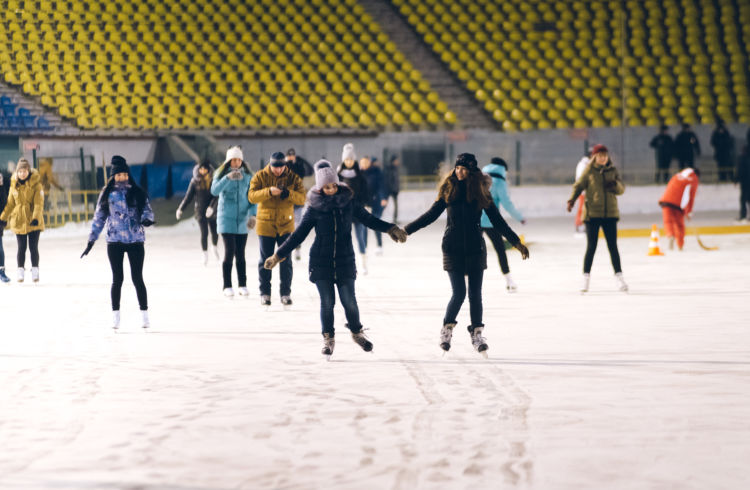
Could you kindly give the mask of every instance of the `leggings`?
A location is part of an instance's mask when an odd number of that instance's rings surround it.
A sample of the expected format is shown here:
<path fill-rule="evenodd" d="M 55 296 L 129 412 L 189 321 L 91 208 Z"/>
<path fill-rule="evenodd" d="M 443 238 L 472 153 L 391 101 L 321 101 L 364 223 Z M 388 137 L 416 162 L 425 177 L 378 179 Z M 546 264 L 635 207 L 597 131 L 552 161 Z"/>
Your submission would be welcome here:
<path fill-rule="evenodd" d="M 246 287 L 247 283 L 245 253 L 245 249 L 248 237 L 248 234 L 237 234 L 221 233 L 224 244 L 224 259 L 222 264 L 223 280 L 223 288 L 232 288 L 232 282 L 231 276 L 233 259 L 236 264 L 238 281 L 238 287 Z"/>
<path fill-rule="evenodd" d="M 585 254 L 583 272 L 589 275 L 592 265 L 594 256 L 597 246 L 599 231 L 600 226 L 604 233 L 610 255 L 611 260 L 615 273 L 621 273 L 621 268 L 619 252 L 617 246 L 617 218 L 590 218 L 586 223 L 587 248 Z"/>
<path fill-rule="evenodd" d="M 215 219 L 209 219 L 205 218 L 198 219 L 200 234 L 201 247 L 203 251 L 207 251 L 208 247 L 208 234 L 210 229 L 212 245 L 216 246 L 218 242 L 217 223 Z"/>
<path fill-rule="evenodd" d="M 489 238 L 496 251 L 500 265 L 503 274 L 508 274 L 510 271 L 503 238 L 501 233 L 493 227 L 494 228 L 481 228 Z"/>
<path fill-rule="evenodd" d="M 123 265 L 124 259 L 124 255 L 127 253 L 130 265 L 131 277 L 136 290 L 137 297 L 140 309 L 144 311 L 148 309 L 147 292 L 143 277 L 143 270 L 145 254 L 144 242 L 128 243 L 117 243 L 108 243 L 107 248 L 107 252 L 111 267 L 113 276 L 113 280 L 111 288 L 111 299 L 113 312 L 120 310 L 120 306 L 121 290 L 124 279 Z"/>
<path fill-rule="evenodd" d="M 18 245 L 17 258 L 17 263 L 19 268 L 23 268 L 25 265 L 25 260 L 27 245 L 28 244 L 31 260 L 32 267 L 38 267 L 39 263 L 39 257 L 38 244 L 41 231 L 37 230 L 38 231 L 32 231 L 25 235 L 16 235 Z"/>
<path fill-rule="evenodd" d="M 483 326 L 482 319 L 483 313 L 482 296 L 483 270 L 479 269 L 465 274 L 462 272 L 448 271 L 452 289 L 452 296 L 448 304 L 443 322 L 445 323 L 455 323 L 458 314 L 465 299 L 467 291 L 465 277 L 468 274 L 468 290 L 470 306 L 470 316 L 472 326 Z"/>

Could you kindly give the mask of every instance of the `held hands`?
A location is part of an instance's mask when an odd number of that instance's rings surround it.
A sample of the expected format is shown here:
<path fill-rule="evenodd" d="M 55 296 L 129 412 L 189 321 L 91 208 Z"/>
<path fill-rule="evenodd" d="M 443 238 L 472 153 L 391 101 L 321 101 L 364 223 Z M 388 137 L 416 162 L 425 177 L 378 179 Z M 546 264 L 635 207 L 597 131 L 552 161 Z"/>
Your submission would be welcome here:
<path fill-rule="evenodd" d="M 529 251 L 527 247 L 523 244 L 522 243 L 518 243 L 515 247 L 521 254 L 523 260 L 525 260 L 529 258 Z"/>
<path fill-rule="evenodd" d="M 257 220 L 255 216 L 250 216 L 248 219 L 247 223 L 246 225 L 248 229 L 253 229 L 256 225 Z"/>
<path fill-rule="evenodd" d="M 81 259 L 89 253 L 93 246 L 95 242 L 93 241 L 89 241 L 84 251 L 83 252 L 80 257 Z"/>
<path fill-rule="evenodd" d="M 574 200 L 571 200 L 567 201 L 567 212 L 571 212 L 571 211 L 573 208 L 575 203 Z"/>
<path fill-rule="evenodd" d="M 183 210 L 178 209 L 175 215 L 177 220 L 179 221 L 181 218 L 183 212 L 181 211 Z"/>
<path fill-rule="evenodd" d="M 205 216 L 205 217 L 210 219 L 214 214 L 214 208 L 210 206 L 206 209 Z"/>
<path fill-rule="evenodd" d="M 278 263 L 282 262 L 286 258 L 280 258 L 275 254 L 266 259 L 264 263 L 264 269 L 269 270 L 273 269 Z"/>
<path fill-rule="evenodd" d="M 395 225 L 390 228 L 387 232 L 392 239 L 396 242 L 403 243 L 407 241 L 407 235 L 406 231 L 396 225 Z"/>

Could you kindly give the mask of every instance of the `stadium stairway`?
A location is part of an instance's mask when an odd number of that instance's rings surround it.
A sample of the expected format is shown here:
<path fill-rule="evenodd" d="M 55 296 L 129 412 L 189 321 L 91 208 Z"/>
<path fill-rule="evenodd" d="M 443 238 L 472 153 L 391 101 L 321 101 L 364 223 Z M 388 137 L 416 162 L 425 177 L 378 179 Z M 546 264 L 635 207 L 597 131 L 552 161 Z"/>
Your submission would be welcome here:
<path fill-rule="evenodd" d="M 23 94 L 18 90 L 9 86 L 0 80 L 0 98 L 8 97 L 18 109 L 28 109 L 29 115 L 35 117 L 37 121 L 39 117 L 44 118 L 49 124 L 50 128 L 40 128 L 35 126 L 34 128 L 27 128 L 20 130 L 26 133 L 49 133 L 53 131 L 57 133 L 68 128 L 76 132 L 75 126 L 68 122 L 64 122 L 59 114 L 42 106 L 39 101 Z M 0 131 L 6 132 L 19 130 L 5 128 L 0 128 Z"/>
<path fill-rule="evenodd" d="M 484 110 L 482 106 L 429 47 L 400 14 L 391 2 L 387 0 L 359 0 L 359 4 L 367 11 L 380 26 L 383 31 L 404 55 L 408 60 L 422 75 L 432 88 L 457 116 L 457 126 L 462 128 L 499 129 L 500 125 Z"/>

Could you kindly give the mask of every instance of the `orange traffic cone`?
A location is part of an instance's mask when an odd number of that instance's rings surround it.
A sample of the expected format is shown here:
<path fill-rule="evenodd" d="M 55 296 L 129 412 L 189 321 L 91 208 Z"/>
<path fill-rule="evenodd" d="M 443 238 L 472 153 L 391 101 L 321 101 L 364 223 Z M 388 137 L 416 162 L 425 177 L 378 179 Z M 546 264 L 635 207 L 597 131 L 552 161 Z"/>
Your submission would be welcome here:
<path fill-rule="evenodd" d="M 659 242 L 659 235 L 658 226 L 653 223 L 650 239 L 648 251 L 647 256 L 659 256 L 664 255 L 660 250 L 658 240 Z"/>

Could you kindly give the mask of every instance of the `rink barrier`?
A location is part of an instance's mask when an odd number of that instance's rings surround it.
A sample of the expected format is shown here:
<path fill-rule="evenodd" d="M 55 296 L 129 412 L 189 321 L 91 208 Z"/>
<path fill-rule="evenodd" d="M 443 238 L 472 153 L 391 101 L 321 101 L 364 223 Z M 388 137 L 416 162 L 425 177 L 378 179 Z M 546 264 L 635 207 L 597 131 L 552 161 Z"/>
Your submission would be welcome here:
<path fill-rule="evenodd" d="M 693 230 L 702 235 L 733 234 L 737 234 L 750 233 L 750 225 L 728 225 L 724 226 L 705 226 L 691 227 L 691 231 Z M 618 229 L 618 238 L 642 238 L 651 236 L 651 228 L 639 228 L 635 229 Z M 663 229 L 659 229 L 660 235 L 665 236 Z M 603 238 L 604 237 L 603 232 L 600 232 L 599 236 Z"/>

